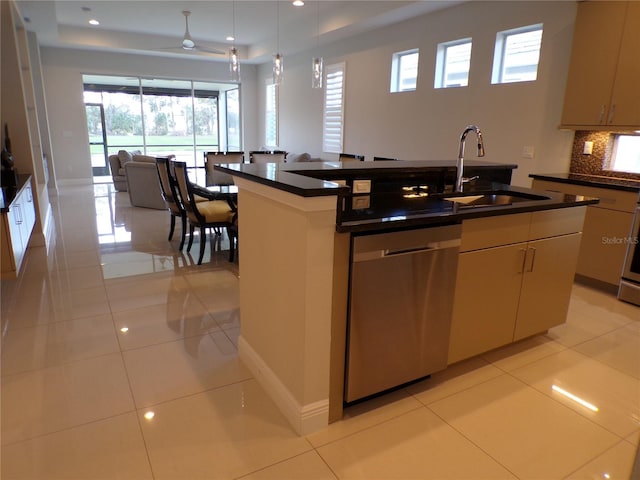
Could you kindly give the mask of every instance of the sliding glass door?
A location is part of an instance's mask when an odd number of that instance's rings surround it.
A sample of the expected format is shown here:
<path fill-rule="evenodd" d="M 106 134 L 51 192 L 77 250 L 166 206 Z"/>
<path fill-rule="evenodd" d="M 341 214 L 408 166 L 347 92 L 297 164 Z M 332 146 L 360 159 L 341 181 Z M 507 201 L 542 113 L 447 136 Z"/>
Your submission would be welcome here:
<path fill-rule="evenodd" d="M 86 103 L 85 105 L 88 133 L 89 131 L 89 141 L 93 176 L 108 176 L 109 174 L 107 141 L 105 123 L 104 109 L 102 104 Z"/>
<path fill-rule="evenodd" d="M 105 148 L 110 155 L 122 149 L 139 150 L 144 154 L 160 156 L 172 154 L 189 165 L 203 165 L 204 152 L 232 149 L 241 149 L 239 126 L 239 86 L 184 80 L 154 79 L 127 77 L 88 76 L 84 76 L 85 104 L 100 106 L 104 113 L 104 136 Z M 220 109 L 220 90 L 235 92 L 224 96 L 224 111 Z M 221 122 L 221 115 L 226 118 Z M 88 120 L 90 113 L 87 109 Z"/>

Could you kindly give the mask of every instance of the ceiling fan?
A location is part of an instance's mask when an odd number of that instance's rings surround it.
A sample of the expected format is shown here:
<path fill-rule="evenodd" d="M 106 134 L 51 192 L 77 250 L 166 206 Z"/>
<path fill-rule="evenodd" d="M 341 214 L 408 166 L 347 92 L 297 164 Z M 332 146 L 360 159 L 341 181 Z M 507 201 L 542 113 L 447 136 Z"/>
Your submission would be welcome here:
<path fill-rule="evenodd" d="M 188 20 L 191 12 L 187 10 L 181 12 L 185 18 L 185 31 L 183 39 L 179 47 L 172 47 L 165 50 L 183 50 L 193 52 L 201 52 L 218 55 L 226 55 L 226 52 L 217 49 L 205 47 L 197 44 L 196 43 L 191 36 L 189 29 L 189 24 Z"/>

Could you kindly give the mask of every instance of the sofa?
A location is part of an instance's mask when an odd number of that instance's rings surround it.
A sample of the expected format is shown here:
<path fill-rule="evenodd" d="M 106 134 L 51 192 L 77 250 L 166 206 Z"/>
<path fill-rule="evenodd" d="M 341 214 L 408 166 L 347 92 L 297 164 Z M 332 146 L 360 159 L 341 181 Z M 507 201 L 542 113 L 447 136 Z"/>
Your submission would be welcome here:
<path fill-rule="evenodd" d="M 109 161 L 111 169 L 114 186 L 117 191 L 127 191 L 132 206 L 164 210 L 166 206 L 162 197 L 156 165 L 155 161 L 156 157 L 152 156 L 143 155 L 138 152 L 128 152 L 121 150 L 118 154 L 109 156 Z"/>

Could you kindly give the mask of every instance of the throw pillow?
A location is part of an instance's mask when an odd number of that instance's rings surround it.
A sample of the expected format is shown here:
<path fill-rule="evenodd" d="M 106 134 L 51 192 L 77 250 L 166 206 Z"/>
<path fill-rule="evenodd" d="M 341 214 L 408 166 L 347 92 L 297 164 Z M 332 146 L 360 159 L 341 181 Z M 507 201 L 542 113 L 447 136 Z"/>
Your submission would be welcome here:
<path fill-rule="evenodd" d="M 120 163 L 122 166 L 126 163 L 133 160 L 132 155 L 132 154 L 125 150 L 119 150 L 118 152 L 118 156 Z"/>
<path fill-rule="evenodd" d="M 306 153 L 294 154 L 295 153 L 290 153 L 286 156 L 286 160 L 284 160 L 288 163 L 297 162 L 309 162 L 311 159 L 310 154 Z"/>

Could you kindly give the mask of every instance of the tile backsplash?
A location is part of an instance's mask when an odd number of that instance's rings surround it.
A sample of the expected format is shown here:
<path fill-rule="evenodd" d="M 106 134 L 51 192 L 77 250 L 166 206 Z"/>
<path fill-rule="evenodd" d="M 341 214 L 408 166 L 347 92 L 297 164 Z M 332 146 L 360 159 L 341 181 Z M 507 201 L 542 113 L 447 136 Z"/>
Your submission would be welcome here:
<path fill-rule="evenodd" d="M 609 170 L 605 169 L 611 160 L 611 156 L 613 144 L 613 136 L 614 132 L 590 131 L 576 131 L 574 137 L 570 166 L 570 173 L 604 176 L 640 180 L 640 174 L 630 173 Z M 590 155 L 583 154 L 584 143 L 587 141 L 593 142 L 593 149 Z"/>

